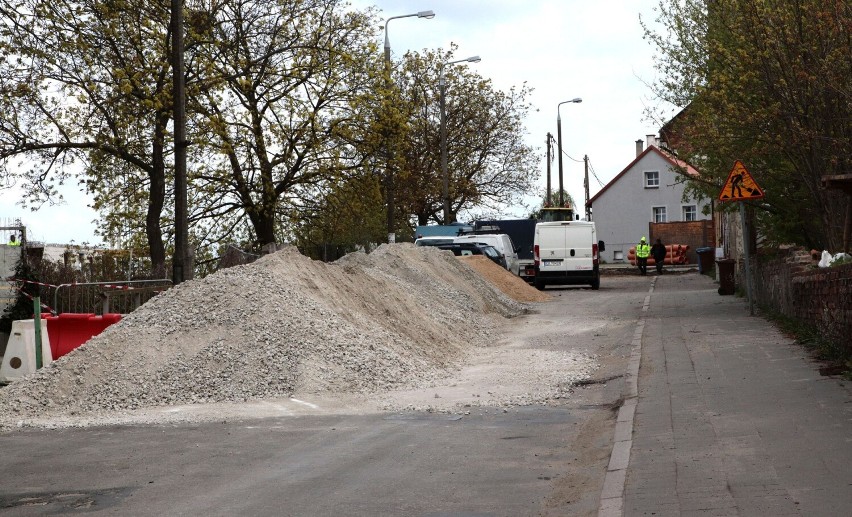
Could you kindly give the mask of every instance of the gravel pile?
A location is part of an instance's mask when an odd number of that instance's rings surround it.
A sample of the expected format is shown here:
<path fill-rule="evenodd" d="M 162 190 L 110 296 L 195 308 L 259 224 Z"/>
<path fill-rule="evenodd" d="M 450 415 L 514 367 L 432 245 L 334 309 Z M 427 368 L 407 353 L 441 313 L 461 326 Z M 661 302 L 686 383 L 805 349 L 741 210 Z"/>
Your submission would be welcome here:
<path fill-rule="evenodd" d="M 186 282 L 156 297 L 78 349 L 27 378 L 0 390 L 0 427 L 19 425 L 32 419 L 93 414 L 179 404 L 249 401 L 305 393 L 374 393 L 428 385 L 436 379 L 446 377 L 490 339 L 505 319 L 529 311 L 528 306 L 511 299 L 462 261 L 434 248 L 398 244 L 382 246 L 371 254 L 354 253 L 332 264 L 309 260 L 290 247 L 247 265 L 227 269 L 202 279 Z"/>

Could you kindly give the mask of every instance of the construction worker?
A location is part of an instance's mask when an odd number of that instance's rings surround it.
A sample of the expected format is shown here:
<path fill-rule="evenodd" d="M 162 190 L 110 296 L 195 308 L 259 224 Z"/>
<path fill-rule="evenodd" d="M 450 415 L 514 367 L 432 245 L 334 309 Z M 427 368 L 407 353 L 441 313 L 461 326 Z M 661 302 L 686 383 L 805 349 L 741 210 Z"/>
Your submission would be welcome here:
<path fill-rule="evenodd" d="M 9 238 L 8 246 L 20 246 L 21 244 L 20 242 L 16 240 L 16 235 L 12 234 Z"/>
<path fill-rule="evenodd" d="M 641 275 L 647 275 L 647 260 L 650 254 L 650 246 L 647 244 L 645 236 L 641 237 L 639 244 L 636 247 L 635 253 L 637 258 L 637 264 Z"/>

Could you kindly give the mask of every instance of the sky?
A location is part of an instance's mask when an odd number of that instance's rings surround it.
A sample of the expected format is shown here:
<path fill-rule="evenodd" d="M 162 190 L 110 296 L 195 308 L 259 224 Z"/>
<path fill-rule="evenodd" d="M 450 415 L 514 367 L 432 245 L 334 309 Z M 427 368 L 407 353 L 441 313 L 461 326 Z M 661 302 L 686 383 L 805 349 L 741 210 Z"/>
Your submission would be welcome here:
<path fill-rule="evenodd" d="M 388 22 L 388 37 L 395 60 L 409 50 L 444 49 L 457 44 L 456 59 L 479 55 L 481 62 L 454 66 L 472 66 L 482 77 L 491 79 L 496 88 L 505 91 L 526 83 L 534 90 L 528 100 L 534 106 L 525 122 L 527 142 L 541 154 L 537 191 L 543 191 L 546 185 L 545 139 L 548 132 L 557 138 L 557 114 L 561 114 L 564 189 L 577 201 L 577 212 L 584 213 L 584 156 L 589 156 L 591 197 L 635 159 L 636 141 L 659 131 L 659 123 L 646 119 L 645 110 L 650 107 L 671 118 L 676 112 L 674 107 L 660 105 L 648 87 L 656 78 L 653 57 L 655 50 L 645 38 L 639 20 L 654 23 L 656 0 L 350 0 L 355 7 L 378 6 L 383 19 L 428 10 L 435 11 L 434 19 L 404 18 Z M 66 204 L 40 207 L 35 213 L 18 205 L 19 194 L 13 189 L 0 189 L 0 227 L 19 217 L 28 228 L 28 239 L 54 243 L 101 243 L 93 228 L 97 214 L 86 205 L 91 201 L 73 184 L 62 190 Z M 523 217 L 530 211 L 526 206 L 506 207 L 504 217 Z M 554 156 L 551 168 L 552 190 L 558 189 L 558 162 Z M 537 192 L 531 192 L 525 203 L 541 202 Z M 583 102 L 577 103 L 558 104 L 579 97 Z M 9 232 L 1 232 L 5 240 Z"/>

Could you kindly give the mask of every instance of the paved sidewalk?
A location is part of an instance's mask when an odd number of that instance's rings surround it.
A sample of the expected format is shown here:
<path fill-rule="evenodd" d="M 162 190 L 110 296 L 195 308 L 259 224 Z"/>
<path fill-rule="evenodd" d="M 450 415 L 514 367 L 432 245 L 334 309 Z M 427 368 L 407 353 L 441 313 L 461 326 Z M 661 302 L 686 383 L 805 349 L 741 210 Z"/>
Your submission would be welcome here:
<path fill-rule="evenodd" d="M 719 296 L 713 279 L 697 274 L 651 277 L 649 295 L 637 331 L 634 355 L 638 361 L 638 398 L 630 398 L 630 367 L 627 376 L 620 441 L 618 428 L 607 480 L 611 495 L 620 481 L 622 490 L 620 498 L 602 499 L 601 515 L 633 515 L 852 516 L 852 384 L 837 377 L 822 377 L 808 354 L 759 316 L 749 317 L 747 301 L 733 296 Z M 632 434 L 624 434 L 624 424 L 632 424 Z"/>

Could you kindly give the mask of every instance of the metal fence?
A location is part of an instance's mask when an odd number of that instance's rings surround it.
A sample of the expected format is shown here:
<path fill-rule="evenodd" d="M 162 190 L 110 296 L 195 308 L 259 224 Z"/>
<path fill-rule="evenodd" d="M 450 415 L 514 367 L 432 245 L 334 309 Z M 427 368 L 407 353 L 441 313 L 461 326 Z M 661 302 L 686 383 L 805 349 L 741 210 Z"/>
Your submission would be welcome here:
<path fill-rule="evenodd" d="M 152 280 L 144 280 L 80 283 L 64 284 L 55 286 L 53 301 L 51 308 L 54 314 L 65 313 L 92 313 L 100 315 L 107 313 L 115 313 L 128 314 L 158 294 L 172 287 L 172 281 L 168 279 L 156 279 Z"/>

